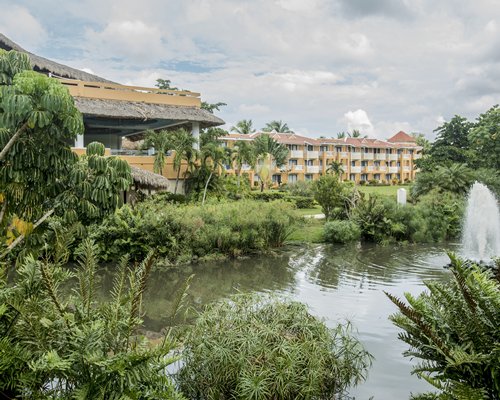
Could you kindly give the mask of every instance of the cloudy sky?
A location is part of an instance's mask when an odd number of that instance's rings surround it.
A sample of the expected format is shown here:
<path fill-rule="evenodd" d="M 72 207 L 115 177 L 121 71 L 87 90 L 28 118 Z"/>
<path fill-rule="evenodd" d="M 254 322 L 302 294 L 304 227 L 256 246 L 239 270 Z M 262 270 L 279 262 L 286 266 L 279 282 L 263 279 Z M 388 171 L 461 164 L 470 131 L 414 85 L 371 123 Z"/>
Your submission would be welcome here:
<path fill-rule="evenodd" d="M 282 119 L 296 132 L 314 136 L 331 136 L 342 130 L 360 129 L 363 133 L 385 139 L 399 130 L 423 132 L 431 138 L 433 129 L 456 113 L 472 118 L 500 101 L 500 0 L 151 0 L 0 0 L 0 31 L 28 50 L 77 68 L 89 70 L 103 77 L 125 84 L 153 86 L 158 78 L 170 79 L 177 87 L 201 92 L 204 100 L 211 102 L 223 101 L 228 104 L 219 114 L 229 125 L 241 119 L 252 119 L 258 129 L 271 119 Z"/>

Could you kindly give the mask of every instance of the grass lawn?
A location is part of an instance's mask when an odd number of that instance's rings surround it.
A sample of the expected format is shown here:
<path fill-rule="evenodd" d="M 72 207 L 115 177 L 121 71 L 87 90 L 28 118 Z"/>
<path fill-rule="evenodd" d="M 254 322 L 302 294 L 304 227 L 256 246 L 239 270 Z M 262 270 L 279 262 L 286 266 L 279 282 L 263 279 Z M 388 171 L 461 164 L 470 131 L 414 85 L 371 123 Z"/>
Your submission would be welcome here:
<path fill-rule="evenodd" d="M 294 242 L 323 243 L 323 230 L 324 220 L 319 220 L 312 218 L 308 218 L 304 223 L 304 225 L 300 226 L 288 237 L 288 241 Z"/>
<path fill-rule="evenodd" d="M 397 186 L 399 185 L 391 186 L 364 186 L 358 185 L 357 188 L 360 192 L 362 192 L 366 194 L 373 194 L 381 196 L 390 196 L 396 199 L 397 194 L 397 190 L 400 188 L 405 188 L 408 193 L 409 187 L 407 186 Z"/>
<path fill-rule="evenodd" d="M 301 216 L 310 215 L 321 214 L 322 212 L 321 206 L 318 205 L 312 208 L 298 209 L 295 211 Z"/>

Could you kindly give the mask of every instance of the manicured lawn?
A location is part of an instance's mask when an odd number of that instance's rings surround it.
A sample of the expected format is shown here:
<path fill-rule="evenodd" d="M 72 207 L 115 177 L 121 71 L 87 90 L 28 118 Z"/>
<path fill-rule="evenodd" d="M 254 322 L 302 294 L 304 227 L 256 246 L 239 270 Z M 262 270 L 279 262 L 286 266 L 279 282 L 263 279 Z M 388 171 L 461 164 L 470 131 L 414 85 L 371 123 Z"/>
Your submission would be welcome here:
<path fill-rule="evenodd" d="M 319 220 L 311 218 L 305 221 L 303 226 L 298 227 L 293 233 L 289 236 L 288 241 L 293 242 L 321 243 L 323 242 L 323 230 L 324 220 Z"/>
<path fill-rule="evenodd" d="M 375 194 L 381 196 L 390 196 L 396 199 L 397 194 L 397 190 L 400 188 L 405 188 L 408 192 L 409 190 L 409 186 L 400 186 L 396 185 L 394 186 L 364 186 L 358 185 L 357 187 L 359 191 L 368 194 Z"/>

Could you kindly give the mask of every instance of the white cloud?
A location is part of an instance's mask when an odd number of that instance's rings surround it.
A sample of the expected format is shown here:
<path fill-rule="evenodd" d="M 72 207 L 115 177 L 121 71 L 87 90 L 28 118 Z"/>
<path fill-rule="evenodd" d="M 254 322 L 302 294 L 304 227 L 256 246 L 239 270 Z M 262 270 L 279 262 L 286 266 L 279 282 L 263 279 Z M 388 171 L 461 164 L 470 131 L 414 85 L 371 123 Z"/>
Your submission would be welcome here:
<path fill-rule="evenodd" d="M 15 5 L 4 6 L 0 3 L 1 12 L 0 13 L 0 32 L 10 36 L 11 39 L 15 41 L 28 50 L 34 50 L 47 39 L 47 32 L 40 22 L 32 15 L 27 8 Z"/>
<path fill-rule="evenodd" d="M 371 136 L 374 132 L 374 128 L 372 123 L 369 118 L 367 112 L 361 109 L 354 111 L 349 111 L 343 115 L 347 124 L 347 130 L 351 132 L 354 130 L 358 130 L 364 135 L 366 134 Z"/>

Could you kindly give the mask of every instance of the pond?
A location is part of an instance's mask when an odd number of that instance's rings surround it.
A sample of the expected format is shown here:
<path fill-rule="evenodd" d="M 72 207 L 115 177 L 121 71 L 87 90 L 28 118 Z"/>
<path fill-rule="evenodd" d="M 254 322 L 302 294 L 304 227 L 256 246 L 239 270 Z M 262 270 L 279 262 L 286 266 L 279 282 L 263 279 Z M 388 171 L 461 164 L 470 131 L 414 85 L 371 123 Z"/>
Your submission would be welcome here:
<path fill-rule="evenodd" d="M 423 290 L 423 281 L 429 279 L 448 279 L 450 273 L 442 267 L 449 261 L 444 249 L 457 249 L 458 245 L 450 244 L 439 246 L 423 245 L 393 246 L 378 246 L 366 245 L 342 246 L 324 245 L 287 248 L 275 256 L 257 257 L 243 260 L 216 262 L 158 270 L 153 272 L 145 299 L 146 313 L 145 322 L 147 330 L 158 331 L 173 322 L 169 317 L 174 301 L 175 294 L 183 285 L 188 276 L 195 273 L 188 295 L 189 306 L 199 309 L 205 304 L 228 296 L 236 292 L 271 292 L 281 294 L 310 305 L 312 313 L 325 319 L 326 323 L 332 326 L 338 321 L 351 321 L 358 331 L 358 336 L 375 358 L 367 381 L 349 393 L 357 399 L 408 399 L 410 392 L 416 393 L 432 389 L 427 383 L 410 374 L 411 361 L 401 356 L 407 345 L 397 339 L 398 329 L 388 320 L 388 316 L 396 312 L 396 308 L 384 295 L 383 290 L 401 297 L 405 291 L 416 295 Z M 110 280 L 104 279 L 105 287 Z"/>

